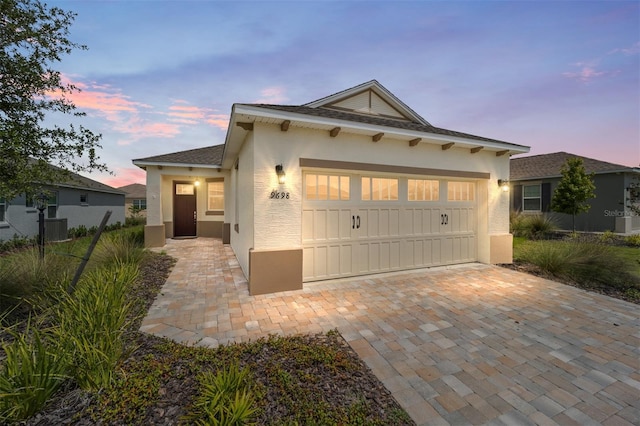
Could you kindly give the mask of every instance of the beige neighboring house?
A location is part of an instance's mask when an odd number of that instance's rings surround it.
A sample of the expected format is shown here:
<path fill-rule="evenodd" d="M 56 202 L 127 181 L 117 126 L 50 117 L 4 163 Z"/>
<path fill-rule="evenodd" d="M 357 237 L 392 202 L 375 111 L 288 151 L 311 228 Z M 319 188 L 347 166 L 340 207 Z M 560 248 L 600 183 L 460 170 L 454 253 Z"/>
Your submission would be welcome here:
<path fill-rule="evenodd" d="M 251 295 L 302 288 L 305 282 L 472 262 L 503 263 L 512 262 L 512 236 L 509 232 L 509 195 L 501 187 L 509 178 L 509 156 L 529 152 L 529 147 L 433 126 L 374 79 L 373 80 L 303 105 L 233 104 L 225 144 L 133 160 L 134 164 L 147 171 L 147 222 L 144 241 L 148 247 L 164 246 L 166 238 L 218 237 L 233 250 L 248 281 Z"/>
<path fill-rule="evenodd" d="M 139 216 L 146 217 L 147 202 L 146 185 L 140 184 L 135 183 L 117 188 L 121 191 L 125 192 L 125 211 L 126 217 L 132 217 L 131 207 L 133 206 L 139 209 Z"/>

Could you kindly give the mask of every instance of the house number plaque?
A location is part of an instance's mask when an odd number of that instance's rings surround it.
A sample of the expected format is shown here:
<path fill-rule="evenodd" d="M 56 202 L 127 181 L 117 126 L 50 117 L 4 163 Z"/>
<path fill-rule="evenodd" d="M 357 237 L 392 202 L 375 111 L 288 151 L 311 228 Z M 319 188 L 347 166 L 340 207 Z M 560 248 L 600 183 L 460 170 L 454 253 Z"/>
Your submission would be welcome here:
<path fill-rule="evenodd" d="M 290 193 L 288 192 L 284 192 L 273 190 L 275 191 L 271 191 L 269 198 L 272 199 L 289 199 L 290 197 Z"/>

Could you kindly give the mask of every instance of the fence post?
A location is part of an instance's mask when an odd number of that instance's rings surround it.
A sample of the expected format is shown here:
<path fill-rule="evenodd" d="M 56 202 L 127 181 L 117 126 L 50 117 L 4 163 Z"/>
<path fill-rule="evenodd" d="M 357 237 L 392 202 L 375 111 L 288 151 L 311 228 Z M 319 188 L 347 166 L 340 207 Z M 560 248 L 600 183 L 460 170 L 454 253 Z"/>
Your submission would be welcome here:
<path fill-rule="evenodd" d="M 92 241 L 88 248 L 86 253 L 81 262 L 75 274 L 73 279 L 68 288 L 67 291 L 70 295 L 74 291 L 78 281 L 98 241 L 106 225 L 106 224 L 112 213 L 109 209 L 105 214 L 100 224 L 96 233 L 93 237 Z"/>

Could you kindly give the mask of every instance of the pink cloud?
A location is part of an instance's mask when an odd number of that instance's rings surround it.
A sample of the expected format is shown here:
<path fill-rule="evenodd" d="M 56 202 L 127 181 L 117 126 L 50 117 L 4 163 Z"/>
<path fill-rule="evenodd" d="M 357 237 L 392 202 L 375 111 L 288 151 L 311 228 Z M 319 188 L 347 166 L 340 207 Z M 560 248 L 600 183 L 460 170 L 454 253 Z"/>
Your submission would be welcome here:
<path fill-rule="evenodd" d="M 256 103 L 269 104 L 280 104 L 284 103 L 290 99 L 285 95 L 285 89 L 278 86 L 273 87 L 268 87 L 262 90 L 261 91 L 261 98 L 253 102 Z"/>
<path fill-rule="evenodd" d="M 228 115 L 222 114 L 212 114 L 207 117 L 207 123 L 226 131 L 228 127 L 229 117 Z"/>
<path fill-rule="evenodd" d="M 102 179 L 101 178 L 101 182 L 112 187 L 116 188 L 134 183 L 146 184 L 146 172 L 140 168 L 134 167 L 128 168 L 120 167 L 115 171 L 115 175 Z"/>
<path fill-rule="evenodd" d="M 562 75 L 565 77 L 580 81 L 587 84 L 598 78 L 608 76 L 614 76 L 619 74 L 620 70 L 608 71 L 600 71 L 596 69 L 596 64 L 590 63 L 578 62 L 578 63 L 573 64 L 581 69 L 577 72 L 564 72 Z"/>
<path fill-rule="evenodd" d="M 130 113 L 136 113 L 143 109 L 147 109 L 151 108 L 150 106 L 139 102 L 135 102 L 118 91 L 107 85 L 100 85 L 96 83 L 89 83 L 73 80 L 68 76 L 62 74 L 62 83 L 74 85 L 79 91 L 64 95 L 77 107 L 82 110 L 90 110 L 105 118 L 110 121 L 118 121 L 120 118 L 119 114 L 123 112 Z M 53 92 L 48 95 L 55 97 L 61 94 Z"/>

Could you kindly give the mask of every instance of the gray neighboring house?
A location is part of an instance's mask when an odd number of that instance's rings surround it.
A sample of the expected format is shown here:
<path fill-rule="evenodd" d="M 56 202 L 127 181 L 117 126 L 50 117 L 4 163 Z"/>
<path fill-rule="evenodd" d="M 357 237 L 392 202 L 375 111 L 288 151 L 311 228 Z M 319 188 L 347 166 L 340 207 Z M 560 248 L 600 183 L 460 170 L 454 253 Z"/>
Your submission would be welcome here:
<path fill-rule="evenodd" d="M 587 173 L 595 173 L 594 179 L 596 198 L 590 200 L 591 208 L 587 213 L 582 213 L 576 216 L 576 231 L 598 232 L 611 231 L 624 234 L 640 233 L 640 216 L 636 215 L 627 207 L 634 196 L 633 186 L 640 185 L 640 168 L 629 167 L 589 158 L 564 152 L 555 153 L 516 158 L 510 160 L 511 210 L 534 214 L 540 213 L 553 215 L 560 229 L 572 230 L 572 219 L 570 215 L 552 212 L 550 207 L 553 194 L 561 178 L 561 168 L 568 158 L 582 158 Z M 636 199 L 635 204 L 640 205 L 640 199 Z"/>
<path fill-rule="evenodd" d="M 146 185 L 135 183 L 120 187 L 119 186 L 118 190 L 125 192 L 125 217 L 132 217 L 131 208 L 134 207 L 138 209 L 138 214 L 143 217 L 146 217 Z"/>
<path fill-rule="evenodd" d="M 67 230 L 71 228 L 77 228 L 82 225 L 89 228 L 100 224 L 107 210 L 111 210 L 112 214 L 107 224 L 124 223 L 125 219 L 125 193 L 122 191 L 72 172 L 70 179 L 64 183 L 43 185 L 43 189 L 49 191 L 50 195 L 45 212 L 45 235 L 47 241 L 59 241 L 67 238 Z M 14 236 L 23 237 L 32 237 L 38 235 L 38 211 L 35 206 L 32 198 L 23 194 L 11 200 L 0 199 L 0 241 L 11 240 Z"/>

